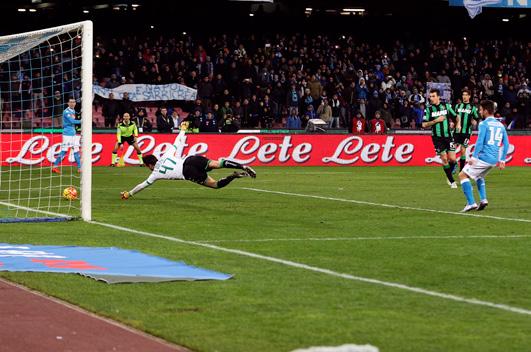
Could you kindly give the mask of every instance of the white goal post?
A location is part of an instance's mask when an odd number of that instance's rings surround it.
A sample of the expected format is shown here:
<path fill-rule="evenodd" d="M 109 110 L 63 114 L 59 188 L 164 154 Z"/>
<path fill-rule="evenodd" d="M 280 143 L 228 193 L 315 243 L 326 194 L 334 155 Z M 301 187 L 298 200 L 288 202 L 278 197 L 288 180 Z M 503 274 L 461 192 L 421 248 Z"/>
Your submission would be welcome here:
<path fill-rule="evenodd" d="M 81 216 L 84 221 L 92 221 L 92 120 L 92 110 L 93 90 L 92 86 L 93 80 L 93 25 L 92 21 L 86 21 L 81 23 L 83 27 L 82 52 L 82 67 L 81 71 L 82 91 L 86 93 L 82 95 L 82 124 L 81 157 L 82 168 L 81 177 Z"/>
<path fill-rule="evenodd" d="M 0 222 L 49 221 L 59 221 L 81 217 L 85 221 L 91 221 L 92 165 L 92 109 L 93 89 L 92 85 L 93 47 L 93 25 L 90 20 L 46 29 L 0 37 Z M 64 132 L 70 139 L 63 136 L 63 114 L 70 99 L 76 100 L 75 114 L 70 109 L 64 113 L 76 120 L 81 116 L 80 137 L 74 132 Z M 80 191 L 79 200 L 71 200 L 63 198 L 63 190 L 71 185 Z M 76 122 L 70 131 L 80 122 Z"/>

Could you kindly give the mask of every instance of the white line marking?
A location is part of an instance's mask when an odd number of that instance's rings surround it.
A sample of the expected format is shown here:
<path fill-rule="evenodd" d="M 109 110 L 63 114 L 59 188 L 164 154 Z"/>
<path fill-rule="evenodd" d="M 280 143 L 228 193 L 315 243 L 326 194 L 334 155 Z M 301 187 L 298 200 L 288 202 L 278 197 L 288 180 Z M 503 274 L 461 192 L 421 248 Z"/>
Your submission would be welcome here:
<path fill-rule="evenodd" d="M 500 220 L 513 221 L 520 222 L 531 223 L 531 219 L 511 218 L 487 215 L 473 214 L 469 212 L 467 213 L 456 212 L 414 207 L 404 206 L 389 204 L 364 201 L 349 199 L 331 197 L 294 193 L 261 189 L 244 187 L 240 187 L 239 189 L 257 192 L 267 193 L 291 196 L 327 200 L 350 203 L 373 206 L 409 210 L 427 212 L 446 214 L 462 216 Z"/>
<path fill-rule="evenodd" d="M 470 236 L 394 236 L 384 237 L 380 236 L 372 237 L 326 237 L 318 238 L 320 237 L 300 238 L 278 238 L 256 239 L 224 239 L 218 240 L 214 239 L 194 240 L 195 242 L 206 243 L 239 242 L 268 242 L 311 241 L 353 241 L 376 240 L 380 241 L 389 240 L 400 240 L 433 239 L 500 239 L 531 238 L 531 235 L 508 235 L 504 236 L 494 235 L 481 235 L 475 236 Z"/>
<path fill-rule="evenodd" d="M 215 250 L 253 258 L 311 271 L 345 279 L 405 290 L 421 294 L 445 299 L 469 304 L 489 307 L 519 314 L 527 315 L 531 316 L 531 310 L 512 306 L 484 301 L 473 298 L 468 298 L 424 289 L 397 283 L 383 281 L 376 279 L 369 278 L 347 274 L 291 261 L 240 250 L 222 247 L 210 244 L 184 240 L 179 238 L 148 232 L 96 221 L 90 221 L 90 223 L 113 229 L 150 237 L 162 239 L 179 243 L 207 248 Z"/>
<path fill-rule="evenodd" d="M 69 218 L 74 216 L 54 212 L 46 211 L 41 210 L 28 207 L 20 206 L 12 203 L 4 202 L 0 201 L 0 205 L 3 205 L 9 207 L 17 208 L 22 210 L 31 211 L 38 213 L 60 217 L 64 217 Z"/>

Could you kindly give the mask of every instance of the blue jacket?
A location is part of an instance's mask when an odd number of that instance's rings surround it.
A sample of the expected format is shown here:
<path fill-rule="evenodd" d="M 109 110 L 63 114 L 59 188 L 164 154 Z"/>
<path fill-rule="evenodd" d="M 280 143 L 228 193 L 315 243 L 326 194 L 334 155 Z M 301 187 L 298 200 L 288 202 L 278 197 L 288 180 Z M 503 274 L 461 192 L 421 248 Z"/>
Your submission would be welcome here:
<path fill-rule="evenodd" d="M 301 121 L 299 117 L 295 115 L 296 116 L 289 116 L 287 122 L 286 128 L 291 129 L 301 129 Z"/>

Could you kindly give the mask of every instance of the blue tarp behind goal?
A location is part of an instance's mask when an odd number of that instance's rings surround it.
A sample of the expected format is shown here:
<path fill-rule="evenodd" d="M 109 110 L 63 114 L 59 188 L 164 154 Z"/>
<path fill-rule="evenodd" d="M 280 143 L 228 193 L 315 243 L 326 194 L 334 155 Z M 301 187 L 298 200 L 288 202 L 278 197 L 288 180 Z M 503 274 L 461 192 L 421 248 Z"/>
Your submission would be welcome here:
<path fill-rule="evenodd" d="M 0 243 L 0 271 L 31 272 L 75 273 L 109 283 L 154 282 L 184 280 L 188 281 L 199 280 L 228 280 L 232 275 L 225 274 L 188 265 L 182 262 L 173 261 L 135 251 L 116 248 L 61 246 L 46 246 L 24 245 Z"/>

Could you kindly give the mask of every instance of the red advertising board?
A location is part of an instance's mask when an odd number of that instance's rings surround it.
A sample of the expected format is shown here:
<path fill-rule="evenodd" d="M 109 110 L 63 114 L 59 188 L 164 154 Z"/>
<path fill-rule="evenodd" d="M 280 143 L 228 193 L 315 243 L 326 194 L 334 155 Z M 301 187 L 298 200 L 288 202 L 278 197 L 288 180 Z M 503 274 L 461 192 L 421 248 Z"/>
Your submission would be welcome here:
<path fill-rule="evenodd" d="M 186 143 L 177 150 L 181 155 L 194 154 L 203 154 L 214 160 L 223 157 L 237 160 L 245 164 L 281 166 L 409 166 L 437 165 L 441 161 L 436 155 L 429 135 L 307 135 L 303 134 L 285 135 L 189 134 L 186 138 Z M 0 134 L 1 156 L 1 165 L 49 165 L 60 152 L 61 135 L 53 134 L 34 135 L 26 134 Z M 531 166 L 531 136 L 510 136 L 508 164 L 515 166 Z M 115 134 L 93 134 L 92 156 L 93 164 L 97 166 L 108 165 L 111 160 L 111 155 L 116 139 Z M 138 142 L 144 154 L 161 155 L 176 139 L 176 134 L 154 134 L 140 136 Z M 125 163 L 131 165 L 139 164 L 133 147 L 127 146 L 124 157 Z M 475 136 L 472 136 L 470 152 L 474 146 Z M 70 155 L 71 163 L 74 158 Z"/>

